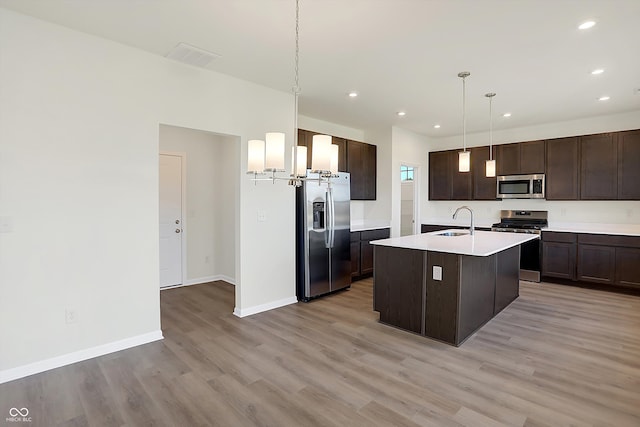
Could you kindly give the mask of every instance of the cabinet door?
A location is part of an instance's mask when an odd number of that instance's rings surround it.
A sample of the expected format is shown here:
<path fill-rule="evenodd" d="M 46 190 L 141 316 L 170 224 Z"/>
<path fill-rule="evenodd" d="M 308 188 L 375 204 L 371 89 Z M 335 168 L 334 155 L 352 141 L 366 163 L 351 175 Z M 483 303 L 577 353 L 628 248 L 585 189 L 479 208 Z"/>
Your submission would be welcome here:
<path fill-rule="evenodd" d="M 472 200 L 472 172 L 458 172 L 458 156 L 459 150 L 451 150 L 449 153 L 451 177 L 451 191 L 450 200 Z"/>
<path fill-rule="evenodd" d="M 429 200 L 450 200 L 451 196 L 451 188 L 450 155 L 448 151 L 429 152 Z"/>
<path fill-rule="evenodd" d="M 359 277 L 361 273 L 360 272 L 360 240 L 356 241 L 351 241 L 350 245 L 351 261 L 351 273 L 352 279 Z"/>
<path fill-rule="evenodd" d="M 577 137 L 553 139 L 546 141 L 546 200 L 578 200 L 578 156 L 579 150 L 578 139 Z"/>
<path fill-rule="evenodd" d="M 618 133 L 618 199 L 623 200 L 640 200 L 640 130 L 622 132 Z"/>
<path fill-rule="evenodd" d="M 617 164 L 618 160 L 617 149 L 617 139 L 614 133 L 603 134 L 584 136 L 580 137 L 580 169 L 581 173 L 580 190 L 581 199 L 586 200 L 613 200 L 617 199 Z"/>
<path fill-rule="evenodd" d="M 338 145 L 339 149 L 338 164 L 338 172 L 347 172 L 347 140 L 343 138 L 335 137 L 335 135 L 332 139 L 332 144 Z"/>
<path fill-rule="evenodd" d="M 486 161 L 489 160 L 490 155 L 488 146 L 471 148 L 471 159 L 472 163 L 471 167 L 473 188 L 472 196 L 474 200 L 496 200 L 496 177 L 486 177 L 485 172 L 486 171 L 485 166 Z"/>
<path fill-rule="evenodd" d="M 576 276 L 575 266 L 576 260 L 576 244 L 572 243 L 552 242 L 542 241 L 542 276 L 544 276 L 575 280 Z"/>
<path fill-rule="evenodd" d="M 374 256 L 374 247 L 367 241 L 360 241 L 360 269 L 361 275 L 367 275 L 373 273 Z"/>
<path fill-rule="evenodd" d="M 579 244 L 578 248 L 577 273 L 577 279 L 582 281 L 606 284 L 613 284 L 615 279 L 615 248 L 610 246 L 588 245 Z"/>
<path fill-rule="evenodd" d="M 545 172 L 545 141 L 530 141 L 526 142 L 520 143 L 520 174 L 541 174 Z"/>
<path fill-rule="evenodd" d="M 640 248 L 621 248 L 619 247 L 615 249 L 616 255 L 616 265 L 615 284 L 625 286 L 640 288 Z"/>
<path fill-rule="evenodd" d="M 351 200 L 364 200 L 364 185 L 365 187 L 363 164 L 363 144 L 355 141 L 347 140 L 347 169 L 350 174 L 351 184 Z"/>
<path fill-rule="evenodd" d="M 517 143 L 512 143 L 510 144 L 502 144 L 496 146 L 496 166 L 498 175 L 514 175 L 520 173 L 520 145 Z"/>
<path fill-rule="evenodd" d="M 377 146 L 370 144 L 363 143 L 363 157 L 364 189 L 363 200 L 376 200 L 377 159 Z"/>

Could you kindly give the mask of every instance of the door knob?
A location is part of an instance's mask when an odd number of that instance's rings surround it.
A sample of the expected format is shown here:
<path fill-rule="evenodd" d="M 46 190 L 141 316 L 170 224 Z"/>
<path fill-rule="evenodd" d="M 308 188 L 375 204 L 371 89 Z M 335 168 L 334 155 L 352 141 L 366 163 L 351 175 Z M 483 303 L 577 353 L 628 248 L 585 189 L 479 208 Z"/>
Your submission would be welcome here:
<path fill-rule="evenodd" d="M 181 229 L 177 229 L 176 228 L 175 233 L 180 233 L 181 231 Z"/>
<path fill-rule="evenodd" d="M 175 223 L 175 224 L 179 224 L 180 222 L 180 220 L 176 220 Z"/>

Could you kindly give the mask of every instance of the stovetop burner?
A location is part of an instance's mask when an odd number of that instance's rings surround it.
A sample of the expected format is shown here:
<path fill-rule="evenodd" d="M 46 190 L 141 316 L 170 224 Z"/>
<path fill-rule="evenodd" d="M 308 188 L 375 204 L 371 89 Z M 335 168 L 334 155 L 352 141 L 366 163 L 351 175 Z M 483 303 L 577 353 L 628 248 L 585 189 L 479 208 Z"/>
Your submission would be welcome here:
<path fill-rule="evenodd" d="M 520 210 L 516 211 L 512 210 L 501 210 L 501 222 L 492 225 L 492 231 L 505 231 L 529 233 L 540 233 L 540 230 L 548 225 L 547 217 L 549 212 L 545 211 L 524 211 Z"/>

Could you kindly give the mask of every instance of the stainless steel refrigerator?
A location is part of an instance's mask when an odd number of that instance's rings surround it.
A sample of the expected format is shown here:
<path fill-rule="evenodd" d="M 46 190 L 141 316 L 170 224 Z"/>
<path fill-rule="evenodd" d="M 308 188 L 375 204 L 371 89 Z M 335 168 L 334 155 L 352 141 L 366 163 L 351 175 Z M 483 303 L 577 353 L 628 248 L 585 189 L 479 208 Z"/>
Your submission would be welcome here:
<path fill-rule="evenodd" d="M 296 234 L 297 294 L 298 300 L 306 302 L 313 298 L 349 287 L 351 283 L 350 234 L 350 174 L 341 172 L 335 177 L 330 179 L 329 184 L 311 180 L 303 182 L 302 186 L 297 189 L 296 198 Z M 307 178 L 312 179 L 319 176 L 308 171 Z"/>

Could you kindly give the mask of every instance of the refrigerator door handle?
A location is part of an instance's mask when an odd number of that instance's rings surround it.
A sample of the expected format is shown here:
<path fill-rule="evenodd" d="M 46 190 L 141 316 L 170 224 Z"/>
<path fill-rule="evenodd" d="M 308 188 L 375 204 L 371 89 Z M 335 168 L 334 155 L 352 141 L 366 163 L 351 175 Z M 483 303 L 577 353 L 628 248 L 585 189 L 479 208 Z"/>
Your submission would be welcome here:
<path fill-rule="evenodd" d="M 334 248 L 335 236 L 335 208 L 333 194 L 330 187 L 328 191 L 329 200 L 328 201 L 330 213 L 330 224 L 329 222 L 330 230 L 330 248 Z"/>
<path fill-rule="evenodd" d="M 324 232 L 325 247 L 330 249 L 331 245 L 331 212 L 330 193 L 328 190 L 325 194 L 325 203 L 324 216 L 325 214 L 324 223 L 325 223 Z"/>

